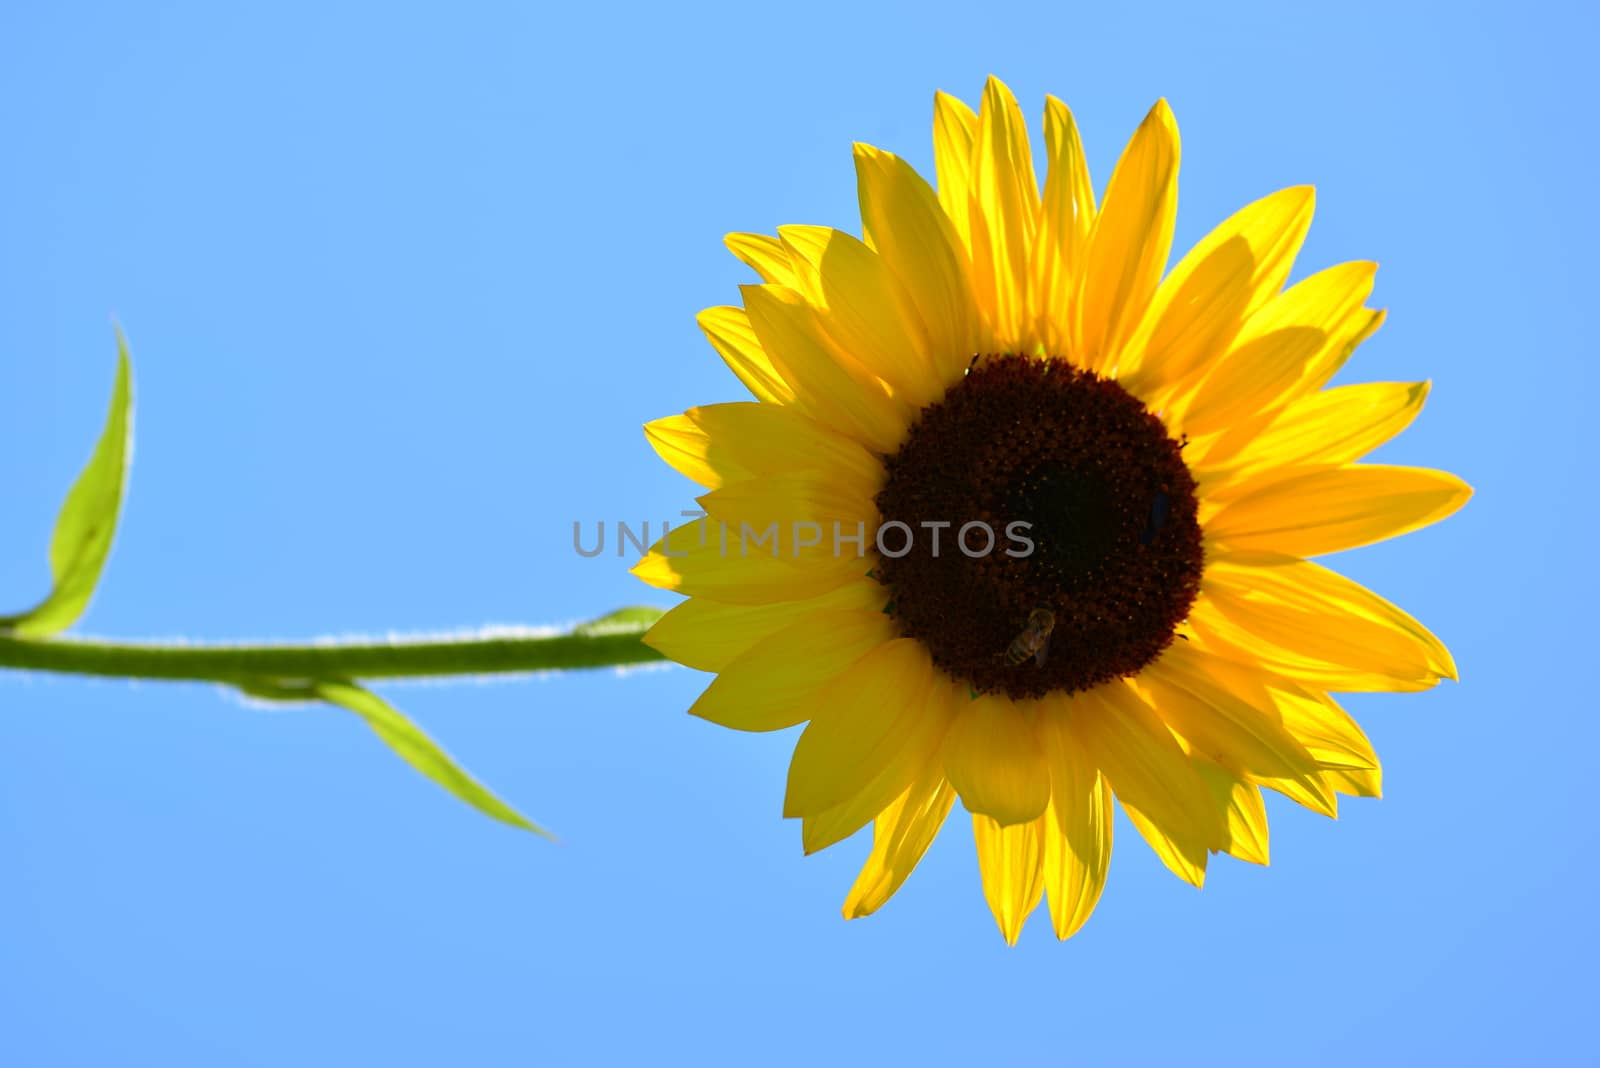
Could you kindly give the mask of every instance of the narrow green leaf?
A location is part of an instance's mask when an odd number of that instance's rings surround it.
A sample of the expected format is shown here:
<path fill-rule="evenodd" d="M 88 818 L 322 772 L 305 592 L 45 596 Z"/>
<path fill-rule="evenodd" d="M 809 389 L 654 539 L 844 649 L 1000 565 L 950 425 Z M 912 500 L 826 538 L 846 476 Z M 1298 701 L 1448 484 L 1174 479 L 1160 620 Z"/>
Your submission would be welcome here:
<path fill-rule="evenodd" d="M 374 693 L 348 681 L 326 680 L 306 683 L 300 693 L 346 709 L 357 714 L 398 755 L 420 773 L 487 816 L 553 840 L 553 834 L 522 816 L 461 767 L 417 725 Z M 267 684 L 245 688 L 257 696 L 283 696 L 289 689 Z"/>
<path fill-rule="evenodd" d="M 574 635 L 589 636 L 636 633 L 641 635 L 665 613 L 665 609 L 649 606 L 630 606 L 615 611 L 574 627 L 572 631 Z"/>
<path fill-rule="evenodd" d="M 59 514 L 48 552 L 54 581 L 52 591 L 39 605 L 22 615 L 0 618 L 0 631 L 10 630 L 21 636 L 45 636 L 62 631 L 77 621 L 88 605 L 111 548 L 121 506 L 129 458 L 133 410 L 131 365 L 125 339 L 118 329 L 118 370 L 107 422 L 93 454 L 70 491 Z"/>

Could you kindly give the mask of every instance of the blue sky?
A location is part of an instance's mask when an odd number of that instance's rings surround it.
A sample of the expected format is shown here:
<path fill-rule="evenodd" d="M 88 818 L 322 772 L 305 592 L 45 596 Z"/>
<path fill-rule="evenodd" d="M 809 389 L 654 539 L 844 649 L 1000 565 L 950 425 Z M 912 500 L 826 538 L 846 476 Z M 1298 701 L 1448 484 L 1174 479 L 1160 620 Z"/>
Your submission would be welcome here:
<path fill-rule="evenodd" d="M 1272 867 L 1219 860 L 1200 894 L 1170 876 L 1122 823 L 1106 898 L 1082 935 L 1058 945 L 1040 916 L 1008 950 L 983 904 L 969 832 L 955 819 L 900 896 L 874 918 L 845 924 L 837 910 L 868 844 L 861 838 L 809 859 L 779 812 L 791 735 L 736 735 L 683 715 L 707 677 L 682 669 L 384 690 L 507 798 L 562 834 L 559 847 L 488 822 L 423 782 L 343 712 L 251 710 L 213 689 L 0 675 L 0 1058 L 10 1064 L 873 1063 L 1039 1057 L 1076 1063 L 1223 1062 L 1587 1061 L 1597 932 L 1591 783 L 1600 719 L 1583 670 L 1593 638 L 1591 414 L 1595 132 L 1588 101 L 1594 18 L 1576 5 L 1106 5 L 759 5 L 538 10 L 531 4 L 9 4 L 0 26 L 0 608 L 23 607 L 43 592 L 49 523 L 98 428 L 113 369 L 112 315 L 129 331 L 139 377 L 138 449 L 122 533 L 84 631 L 219 640 L 577 620 L 630 602 L 668 603 L 626 575 L 626 561 L 572 555 L 571 521 L 670 518 L 691 490 L 648 452 L 639 423 L 741 392 L 698 335 L 695 311 L 732 300 L 746 273 L 719 245 L 723 232 L 803 222 L 856 227 L 850 142 L 871 141 L 931 170 L 931 97 L 937 87 L 975 99 L 987 73 L 1005 77 L 1036 121 L 1048 91 L 1075 109 L 1098 185 L 1149 104 L 1166 95 L 1185 137 L 1178 243 L 1188 244 L 1244 202 L 1288 183 L 1316 183 L 1319 211 L 1296 274 L 1350 258 L 1376 258 L 1388 325 L 1361 350 L 1346 379 L 1433 379 L 1429 409 L 1383 459 L 1451 468 L 1477 487 L 1475 501 L 1445 525 L 1335 562 L 1431 624 L 1456 652 L 1464 680 L 1422 695 L 1351 698 L 1385 762 L 1385 799 L 1347 802 L 1336 823 L 1272 802 Z"/>

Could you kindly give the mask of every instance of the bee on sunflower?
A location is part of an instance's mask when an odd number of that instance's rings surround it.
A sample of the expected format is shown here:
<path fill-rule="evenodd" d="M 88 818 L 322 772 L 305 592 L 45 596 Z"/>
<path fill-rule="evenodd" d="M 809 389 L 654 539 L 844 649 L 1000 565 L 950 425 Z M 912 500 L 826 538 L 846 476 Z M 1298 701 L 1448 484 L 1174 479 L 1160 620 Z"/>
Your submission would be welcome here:
<path fill-rule="evenodd" d="M 873 848 L 843 907 L 848 918 L 881 908 L 916 866 L 959 798 L 971 817 L 986 899 L 1008 943 L 1045 897 L 1059 939 L 1079 930 L 1100 898 L 1111 854 L 1114 798 L 1169 869 L 1198 887 L 1214 852 L 1265 865 L 1268 859 L 1263 787 L 1333 817 L 1337 795 L 1379 796 L 1379 760 L 1333 692 L 1424 689 L 1457 672 L 1444 644 L 1400 608 L 1309 559 L 1403 534 L 1451 515 L 1472 491 L 1442 471 L 1357 462 L 1410 424 L 1426 399 L 1427 382 L 1325 386 L 1385 314 L 1367 307 L 1376 265 L 1346 262 L 1284 287 L 1312 217 L 1313 189 L 1290 187 L 1242 208 L 1166 271 L 1174 224 L 1179 145 L 1171 110 L 1159 101 L 1132 137 L 1097 204 L 1072 113 L 1048 97 L 1044 117 L 1046 179 L 1039 188 L 1024 119 L 1009 88 L 991 77 L 978 112 L 942 92 L 935 97 L 936 190 L 898 157 L 862 144 L 855 149 L 863 238 L 818 226 L 778 226 L 777 235 L 731 234 L 726 243 L 763 281 L 742 287 L 743 306 L 708 308 L 698 321 L 715 349 L 756 400 L 699 407 L 645 427 L 667 463 L 706 488 L 703 519 L 666 535 L 633 571 L 648 584 L 689 595 L 645 639 L 670 659 L 718 675 L 690 711 L 725 727 L 761 732 L 800 725 L 783 807 L 812 853 L 873 825 Z M 752 553 L 742 534 L 777 530 Z"/>

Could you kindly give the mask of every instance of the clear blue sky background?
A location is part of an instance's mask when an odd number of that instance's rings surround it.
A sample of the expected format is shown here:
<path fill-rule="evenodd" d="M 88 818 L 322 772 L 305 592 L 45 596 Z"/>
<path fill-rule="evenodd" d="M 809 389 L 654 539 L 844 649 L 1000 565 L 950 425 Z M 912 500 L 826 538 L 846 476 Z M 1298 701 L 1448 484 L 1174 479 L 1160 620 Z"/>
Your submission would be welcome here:
<path fill-rule="evenodd" d="M 837 909 L 868 844 L 859 838 L 809 860 L 779 810 L 791 735 L 738 736 L 683 714 L 707 678 L 684 669 L 385 690 L 493 786 L 564 836 L 558 847 L 488 822 L 416 777 L 343 712 L 250 710 L 213 689 L 0 676 L 0 1061 L 10 1064 L 881 1063 L 1043 1058 L 1048 1062 L 1585 1062 L 1592 1056 L 1595 914 L 1593 476 L 1594 131 L 1589 90 L 1595 23 L 1578 5 L 1380 4 L 948 6 L 759 5 L 541 10 L 530 4 L 11 4 L 0 19 L 0 608 L 22 607 L 45 589 L 44 547 L 56 507 L 97 432 L 112 377 L 114 314 L 131 335 L 140 385 L 136 467 L 117 551 L 84 629 L 95 634 L 233 639 L 576 620 L 630 602 L 667 603 L 612 558 L 576 559 L 570 522 L 675 516 L 691 491 L 647 450 L 639 423 L 740 393 L 692 322 L 747 278 L 719 237 L 793 221 L 857 226 L 849 143 L 869 140 L 929 168 L 931 96 L 938 87 L 975 99 L 988 72 L 1006 77 L 1035 119 L 1052 91 L 1076 109 L 1098 184 L 1149 104 L 1167 95 L 1185 136 L 1179 243 L 1188 244 L 1243 202 L 1290 182 L 1319 186 L 1319 210 L 1300 270 L 1371 256 L 1391 320 L 1351 368 L 1358 379 L 1434 379 L 1430 408 L 1384 458 L 1454 469 L 1479 495 L 1448 524 L 1338 561 L 1438 629 L 1461 661 L 1463 681 L 1420 696 L 1351 699 L 1385 760 L 1387 797 L 1346 803 L 1337 823 L 1272 803 L 1272 867 L 1219 860 L 1203 893 L 1179 884 L 1122 823 L 1109 888 L 1090 927 L 1063 946 L 1040 918 L 1007 950 L 984 906 L 965 820 L 955 819 L 903 893 L 874 919 L 845 924 Z"/>

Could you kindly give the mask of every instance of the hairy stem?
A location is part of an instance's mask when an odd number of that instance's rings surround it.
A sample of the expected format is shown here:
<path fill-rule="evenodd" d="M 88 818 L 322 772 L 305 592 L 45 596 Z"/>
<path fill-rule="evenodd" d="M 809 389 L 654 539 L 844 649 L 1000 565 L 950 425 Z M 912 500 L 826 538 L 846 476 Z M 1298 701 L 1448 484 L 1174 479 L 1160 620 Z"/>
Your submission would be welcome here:
<path fill-rule="evenodd" d="M 308 644 L 192 645 L 62 638 L 37 639 L 0 635 L 0 668 L 107 677 L 208 681 L 231 684 L 260 679 L 344 679 L 367 680 L 461 676 L 596 668 L 653 662 L 664 658 L 639 640 L 646 625 L 628 625 L 544 636 L 471 636 L 460 638 L 400 638 L 379 642 L 357 641 Z"/>

